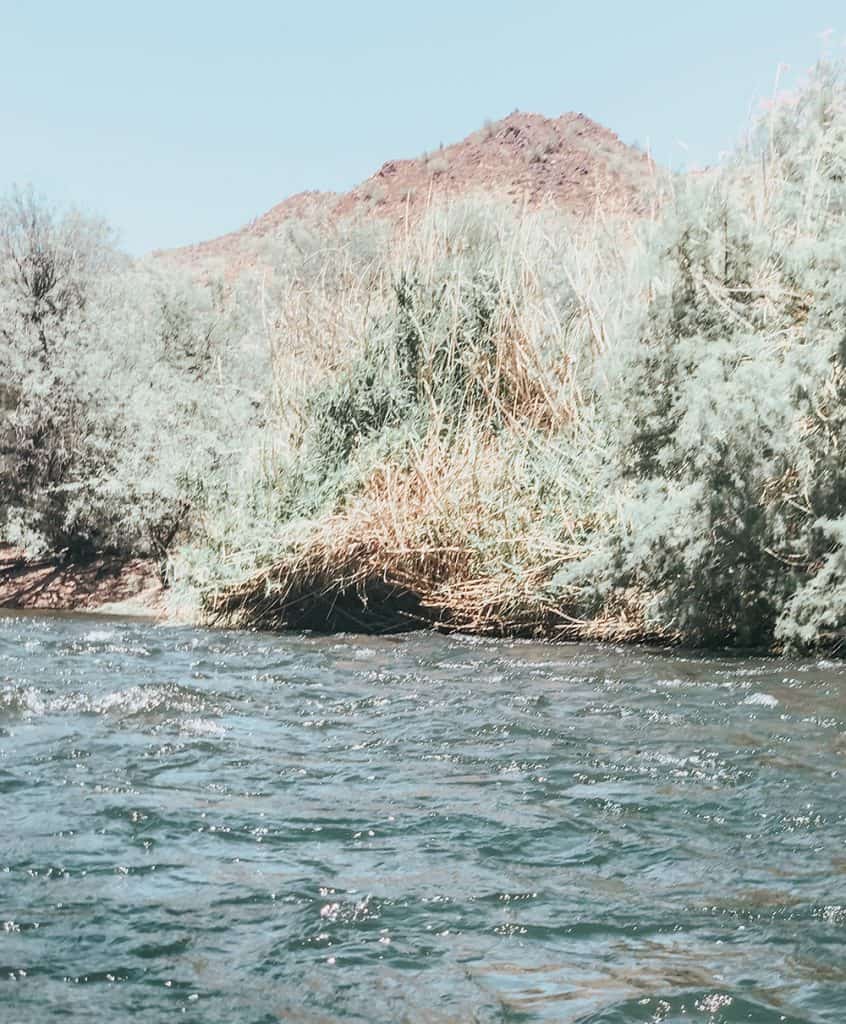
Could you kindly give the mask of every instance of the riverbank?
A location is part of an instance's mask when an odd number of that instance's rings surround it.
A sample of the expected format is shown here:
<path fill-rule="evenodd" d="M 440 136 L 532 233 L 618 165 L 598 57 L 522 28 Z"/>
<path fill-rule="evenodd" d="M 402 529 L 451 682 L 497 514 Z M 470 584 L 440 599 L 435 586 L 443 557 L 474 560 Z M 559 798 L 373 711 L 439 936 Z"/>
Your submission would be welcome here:
<path fill-rule="evenodd" d="M 84 565 L 65 564 L 57 557 L 29 559 L 19 550 L 9 546 L 0 546 L 0 608 L 7 608 L 103 612 L 116 614 L 161 617 L 165 615 L 164 593 L 153 561 L 144 559 L 125 559 L 101 556 Z"/>
<path fill-rule="evenodd" d="M 0 537 L 41 550 L 104 550 L 173 561 L 175 588 L 191 606 L 179 619 L 260 630 L 391 632 L 419 627 L 497 637 L 678 642 L 686 646 L 786 651 L 843 650 L 846 640 L 846 366 L 843 253 L 846 238 L 846 67 L 821 64 L 801 92 L 761 120 L 750 143 L 711 174 L 668 176 L 651 217 L 574 219 L 555 207 L 517 209 L 498 195 L 464 197 L 431 207 L 399 233 L 376 230 L 369 220 L 303 221 L 263 244 L 261 258 L 273 274 L 245 267 L 236 284 L 184 281 L 158 265 L 124 266 L 104 239 L 92 248 L 72 287 L 85 301 L 54 324 L 20 280 L 7 299 L 17 334 L 0 359 L 10 412 L 0 475 Z M 85 609 L 146 602 L 153 569 L 129 560 L 72 569 L 53 562 L 10 565 L 4 575 L 5 604 Z M 28 253 L 31 222 L 42 225 L 59 269 L 76 221 L 58 227 L 31 197 L 16 195 L 0 220 Z"/>

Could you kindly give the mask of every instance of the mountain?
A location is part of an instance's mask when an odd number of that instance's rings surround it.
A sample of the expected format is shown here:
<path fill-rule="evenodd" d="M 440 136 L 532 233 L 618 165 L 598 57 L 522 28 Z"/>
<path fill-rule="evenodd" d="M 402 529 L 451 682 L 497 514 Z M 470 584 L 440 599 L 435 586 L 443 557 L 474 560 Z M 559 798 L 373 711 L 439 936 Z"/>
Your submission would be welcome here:
<path fill-rule="evenodd" d="M 500 121 L 489 123 L 463 140 L 413 159 L 397 159 L 386 162 L 372 176 L 346 193 L 304 192 L 291 196 L 239 230 L 214 239 L 156 254 L 189 265 L 205 265 L 211 260 L 234 258 L 244 251 L 244 242 L 276 234 L 287 220 L 318 217 L 330 220 L 361 215 L 376 216 L 400 224 L 419 215 L 433 200 L 482 193 L 501 196 L 529 208 L 550 202 L 580 217 L 600 209 L 607 214 L 645 214 L 651 206 L 657 170 L 648 155 L 623 143 L 614 133 L 581 114 L 569 113 L 553 119 L 536 114 L 515 112 Z"/>

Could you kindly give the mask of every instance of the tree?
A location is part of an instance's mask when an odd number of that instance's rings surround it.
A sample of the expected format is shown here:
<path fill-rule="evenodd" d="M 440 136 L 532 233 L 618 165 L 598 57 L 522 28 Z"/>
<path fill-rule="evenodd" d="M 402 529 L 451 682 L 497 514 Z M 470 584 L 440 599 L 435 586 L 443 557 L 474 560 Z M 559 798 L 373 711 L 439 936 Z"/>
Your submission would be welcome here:
<path fill-rule="evenodd" d="M 22 355 L 29 355 L 35 349 L 43 363 L 47 365 L 52 347 L 65 335 L 69 322 L 84 310 L 90 288 L 97 277 L 116 264 L 117 258 L 112 232 L 103 221 L 71 210 L 61 215 L 32 191 L 15 188 L 0 204 L 0 294 L 2 298 L 2 318 L 0 332 L 5 343 Z"/>
<path fill-rule="evenodd" d="M 83 364 L 70 349 L 79 347 L 86 330 L 86 308 L 103 275 L 119 263 L 111 231 L 101 220 L 71 210 L 60 213 L 29 190 L 14 189 L 0 204 L 0 373 L 7 410 L 3 436 L 4 458 L 0 466 L 0 525 L 15 519 L 25 532 L 41 533 L 51 545 L 78 557 L 90 551 L 91 541 L 68 514 L 69 500 L 68 483 L 72 479 L 90 433 L 85 389 L 79 387 Z"/>

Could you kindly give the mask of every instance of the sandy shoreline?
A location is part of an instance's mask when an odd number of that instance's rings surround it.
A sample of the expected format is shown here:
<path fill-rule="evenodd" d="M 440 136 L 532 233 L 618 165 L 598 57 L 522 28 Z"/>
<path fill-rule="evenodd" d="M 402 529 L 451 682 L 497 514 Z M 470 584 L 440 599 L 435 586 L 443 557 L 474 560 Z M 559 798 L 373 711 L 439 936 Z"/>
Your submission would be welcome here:
<path fill-rule="evenodd" d="M 21 552 L 8 546 L 0 546 L 0 608 L 7 609 L 86 611 L 160 618 L 165 616 L 164 592 L 159 580 L 155 564 L 149 560 L 101 557 L 85 565 L 64 565 L 57 558 L 29 559 Z"/>

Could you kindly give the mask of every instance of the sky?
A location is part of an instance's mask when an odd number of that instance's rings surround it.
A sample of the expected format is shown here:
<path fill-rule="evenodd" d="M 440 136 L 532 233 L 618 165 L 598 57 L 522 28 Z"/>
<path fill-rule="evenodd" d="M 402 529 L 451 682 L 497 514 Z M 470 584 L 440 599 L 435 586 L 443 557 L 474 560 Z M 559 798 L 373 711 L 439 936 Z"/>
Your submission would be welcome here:
<path fill-rule="evenodd" d="M 580 111 L 616 132 L 624 141 L 648 147 L 659 162 L 678 168 L 713 164 L 741 138 L 762 102 L 773 94 L 780 65 L 782 85 L 798 79 L 822 53 L 846 57 L 846 2 L 842 0 L 607 0 L 594 2 L 426 0 L 417 4 L 371 0 L 353 2 L 219 0 L 73 0 L 0 0 L 0 192 L 28 184 L 53 203 L 70 204 L 106 218 L 118 232 L 123 248 L 134 254 L 195 242 L 238 228 L 290 194 L 307 189 L 348 190 L 390 158 L 411 157 L 455 141 L 516 109 L 551 115 Z"/>

